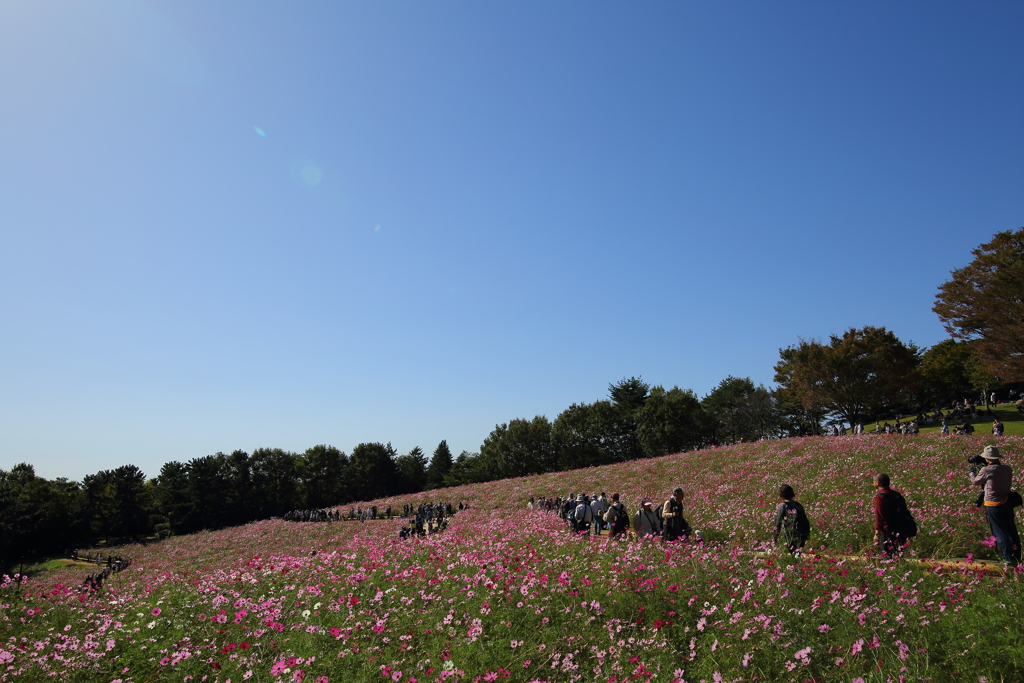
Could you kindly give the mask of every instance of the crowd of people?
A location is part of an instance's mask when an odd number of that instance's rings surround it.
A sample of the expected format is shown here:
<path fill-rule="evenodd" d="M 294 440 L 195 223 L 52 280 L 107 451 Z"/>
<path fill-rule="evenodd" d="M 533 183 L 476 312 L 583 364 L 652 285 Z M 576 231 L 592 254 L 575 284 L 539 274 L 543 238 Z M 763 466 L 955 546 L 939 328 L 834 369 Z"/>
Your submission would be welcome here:
<path fill-rule="evenodd" d="M 600 534 L 607 530 L 610 536 L 616 537 L 631 531 L 640 537 L 657 536 L 670 540 L 685 539 L 701 540 L 700 532 L 692 528 L 684 517 L 682 505 L 684 493 L 682 488 L 677 488 L 670 499 L 656 506 L 650 497 L 643 500 L 636 511 L 631 515 L 617 493 L 607 496 L 604 492 L 591 494 L 581 493 L 555 497 L 531 498 L 527 505 L 528 509 L 556 514 L 576 533 L 587 535 L 591 533 Z"/>
<path fill-rule="evenodd" d="M 335 522 L 340 521 L 340 513 L 337 509 L 331 510 L 318 509 L 316 510 L 297 510 L 286 513 L 283 517 L 284 521 L 307 522 Z"/>
<path fill-rule="evenodd" d="M 130 559 L 109 555 L 104 559 L 98 552 L 94 557 L 90 554 L 84 559 L 88 562 L 95 562 L 101 569 L 88 575 L 81 584 L 81 591 L 86 592 L 94 592 L 100 589 L 107 578 L 112 574 L 118 573 L 128 568 L 131 564 Z M 72 560 L 81 560 L 76 549 L 72 554 Z"/>
<path fill-rule="evenodd" d="M 946 412 L 941 408 L 936 408 L 932 413 L 920 413 L 915 418 L 904 420 L 904 415 L 896 415 L 894 423 L 890 424 L 889 420 L 876 422 L 873 433 L 878 434 L 918 435 L 922 425 L 941 425 L 941 434 L 946 435 L 969 435 L 977 431 L 971 422 L 989 418 L 993 418 L 992 435 L 1002 436 L 1004 427 L 990 408 L 984 407 L 984 399 L 965 399 L 953 401 Z M 850 433 L 855 435 L 864 433 L 864 426 L 860 423 L 851 424 L 849 428 L 842 421 L 828 425 L 825 429 L 826 436 L 845 436 Z M 1018 412 L 1024 412 L 1024 398 L 1014 400 L 1017 395 L 1012 389 L 1009 393 L 1009 401 L 1015 404 Z M 996 394 L 992 393 L 989 400 L 989 405 L 999 405 Z"/>
<path fill-rule="evenodd" d="M 604 492 L 591 494 L 581 493 L 555 497 L 530 498 L 526 508 L 558 515 L 578 535 L 602 534 L 606 529 L 613 538 L 632 532 L 638 538 L 657 537 L 669 542 L 702 540 L 699 531 L 693 529 L 684 516 L 684 491 L 680 486 L 663 503 L 655 505 L 650 498 L 643 499 L 631 516 L 617 493 L 607 497 Z M 1012 490 L 1012 468 L 1004 463 L 997 446 L 986 446 L 981 454 L 969 459 L 968 476 L 971 484 L 982 488 L 976 505 L 984 507 L 991 531 L 996 540 L 1004 567 L 1015 567 L 1021 562 L 1021 544 L 1015 521 L 1014 508 L 1024 504 L 1019 494 Z M 888 556 L 897 556 L 905 550 L 919 530 L 903 494 L 892 488 L 888 473 L 879 473 L 873 477 L 874 544 L 880 552 Z M 774 542 L 793 554 L 801 553 L 810 536 L 811 524 L 791 485 L 783 484 L 779 487 L 773 535 Z"/>
<path fill-rule="evenodd" d="M 303 522 L 325 522 L 356 521 L 363 522 L 375 520 L 392 520 L 397 515 L 404 519 L 420 517 L 428 522 L 449 517 L 457 511 L 469 506 L 462 501 L 456 505 L 450 502 L 431 502 L 419 504 L 406 503 L 400 509 L 389 506 L 379 507 L 375 505 L 365 507 L 359 506 L 351 506 L 346 513 L 340 508 L 308 510 L 296 510 L 286 513 L 283 517 L 284 521 Z"/>
<path fill-rule="evenodd" d="M 403 526 L 399 533 L 399 537 L 404 539 L 414 535 L 423 536 L 443 531 L 447 526 L 450 519 L 457 512 L 465 509 L 469 506 L 461 501 L 456 507 L 451 502 L 445 503 L 429 503 L 417 505 L 408 504 L 403 507 L 403 518 L 410 518 L 409 524 Z"/>

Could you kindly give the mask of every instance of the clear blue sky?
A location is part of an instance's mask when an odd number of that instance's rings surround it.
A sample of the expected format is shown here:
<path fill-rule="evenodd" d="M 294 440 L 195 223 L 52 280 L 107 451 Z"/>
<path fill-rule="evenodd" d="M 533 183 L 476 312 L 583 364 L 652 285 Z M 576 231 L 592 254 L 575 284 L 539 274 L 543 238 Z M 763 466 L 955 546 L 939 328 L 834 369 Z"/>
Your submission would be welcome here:
<path fill-rule="evenodd" d="M 0 5 L 0 468 L 28 460 L 43 477 L 74 477 L 132 462 L 154 477 L 164 462 L 263 446 L 300 450 L 324 442 L 349 451 L 361 441 L 389 441 L 401 452 L 447 440 L 453 451 L 476 450 L 496 424 L 606 397 L 608 384 L 631 375 L 705 394 L 730 373 L 770 385 L 779 347 L 865 325 L 884 326 L 924 347 L 946 338 L 931 308 L 937 286 L 993 233 L 1024 226 L 1024 3 L 500 2 L 394 3 L 8 0 Z"/>

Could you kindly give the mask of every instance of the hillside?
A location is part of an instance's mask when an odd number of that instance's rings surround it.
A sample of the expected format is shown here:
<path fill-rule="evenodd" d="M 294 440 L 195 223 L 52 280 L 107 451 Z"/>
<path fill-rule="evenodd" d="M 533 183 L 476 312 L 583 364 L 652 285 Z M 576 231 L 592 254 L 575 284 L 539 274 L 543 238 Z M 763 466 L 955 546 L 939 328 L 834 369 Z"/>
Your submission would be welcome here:
<path fill-rule="evenodd" d="M 603 467 L 461 487 L 382 501 L 377 504 L 438 500 L 467 501 L 471 509 L 456 515 L 447 532 L 425 539 L 398 540 L 400 520 L 336 524 L 271 521 L 117 550 L 134 563 L 94 596 L 77 590 L 85 572 L 77 566 L 48 572 L 27 582 L 19 595 L 9 583 L 4 588 L 0 680 L 100 680 L 319 681 L 558 681 L 843 680 L 978 680 L 978 676 L 1024 678 L 1024 652 L 1019 634 L 1021 584 L 962 568 L 927 570 L 918 563 L 860 556 L 870 536 L 870 474 L 884 468 L 906 495 L 922 529 L 913 552 L 919 557 L 994 557 L 984 521 L 964 476 L 964 460 L 992 438 L 882 437 L 867 436 L 792 440 L 742 445 Z M 687 518 L 705 534 L 705 545 L 573 538 L 555 516 L 525 511 L 528 497 L 582 491 L 620 492 L 632 511 L 640 497 L 662 498 L 677 484 L 687 489 Z M 811 519 L 813 551 L 800 560 L 765 552 L 779 482 L 793 484 Z M 1013 465 L 1024 451 L 1019 437 L 999 440 Z"/>

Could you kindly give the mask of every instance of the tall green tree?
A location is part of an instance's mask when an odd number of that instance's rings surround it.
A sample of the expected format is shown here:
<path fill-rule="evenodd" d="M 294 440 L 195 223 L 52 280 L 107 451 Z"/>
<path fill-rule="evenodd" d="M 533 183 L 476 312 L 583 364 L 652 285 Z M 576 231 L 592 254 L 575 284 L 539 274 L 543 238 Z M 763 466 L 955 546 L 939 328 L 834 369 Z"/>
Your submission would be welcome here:
<path fill-rule="evenodd" d="M 796 346 L 781 352 L 782 361 L 775 366 L 777 377 L 783 377 L 807 410 L 829 413 L 855 424 L 904 408 L 908 397 L 914 390 L 917 379 L 916 371 L 919 361 L 916 347 L 905 344 L 883 327 L 869 327 L 859 329 L 850 328 L 842 336 L 832 335 L 828 344 L 815 341 L 802 341 Z"/>
<path fill-rule="evenodd" d="M 453 464 L 453 460 L 451 452 L 447 444 L 446 440 L 442 440 L 433 453 L 427 472 L 427 482 L 425 488 L 429 490 L 443 487 L 445 479 L 451 469 Z"/>
<path fill-rule="evenodd" d="M 655 457 L 700 448 L 708 444 L 713 434 L 713 422 L 694 393 L 677 387 L 667 390 L 660 386 L 655 386 L 638 414 L 638 438 L 647 457 Z"/>
<path fill-rule="evenodd" d="M 171 460 L 163 465 L 155 482 L 154 495 L 154 503 L 157 513 L 161 516 L 163 521 L 157 525 L 157 530 L 166 534 L 181 534 L 187 531 L 186 522 L 191 507 L 188 488 L 189 482 L 189 470 L 186 464 Z"/>
<path fill-rule="evenodd" d="M 250 464 L 255 518 L 264 519 L 274 516 L 280 516 L 299 507 L 302 503 L 300 495 L 300 458 L 297 454 L 278 448 L 258 448 L 250 455 Z"/>
<path fill-rule="evenodd" d="M 648 399 L 650 386 L 637 377 L 631 377 L 609 385 L 609 392 L 612 405 L 618 413 L 617 419 L 609 426 L 619 429 L 618 433 L 608 435 L 620 444 L 620 453 L 623 460 L 631 460 L 644 457 L 644 451 L 640 443 L 637 433 L 640 411 Z"/>
<path fill-rule="evenodd" d="M 451 487 L 488 481 L 493 479 L 489 472 L 485 471 L 480 453 L 473 453 L 464 450 L 455 459 L 444 480 L 444 487 Z"/>
<path fill-rule="evenodd" d="M 10 471 L 0 470 L 0 574 L 8 571 L 23 559 L 28 561 L 49 554 L 62 552 L 90 539 L 80 505 L 81 498 L 78 484 L 64 479 L 49 481 L 36 475 L 33 467 L 25 462 L 12 467 Z"/>
<path fill-rule="evenodd" d="M 973 250 L 974 259 L 970 264 L 952 272 L 950 280 L 940 286 L 933 309 L 954 339 L 973 340 L 977 356 L 988 373 L 1006 382 L 1024 381 L 1024 227 L 1016 231 L 999 232 L 988 242 Z"/>
<path fill-rule="evenodd" d="M 522 476 L 553 471 L 555 466 L 551 443 L 551 424 L 545 416 L 536 416 L 533 420 L 515 419 L 506 424 L 497 425 L 484 441 L 481 447 L 480 456 L 484 470 L 491 480 Z"/>
<path fill-rule="evenodd" d="M 191 459 L 187 464 L 186 469 L 187 482 L 185 491 L 187 504 L 177 533 L 219 529 L 227 525 L 227 516 L 232 513 L 230 499 L 234 493 L 231 489 L 232 481 L 224 453 L 219 453 Z M 253 503 L 259 503 L 261 499 L 254 497 Z M 158 483 L 158 489 L 163 487 Z"/>
<path fill-rule="evenodd" d="M 585 467 L 598 466 L 632 459 L 635 442 L 636 414 L 623 415 L 625 411 L 615 407 L 608 399 L 590 404 L 573 404 L 557 416 L 551 428 L 552 448 L 557 470 L 569 470 Z"/>
<path fill-rule="evenodd" d="M 349 502 L 349 459 L 347 455 L 335 447 L 321 444 L 307 449 L 301 459 L 300 474 L 303 504 L 306 509 L 319 509 Z"/>
<path fill-rule="evenodd" d="M 782 421 L 782 413 L 775 396 L 762 385 L 755 386 L 750 378 L 738 378 L 730 376 L 721 382 L 702 402 L 703 407 L 712 415 L 715 423 L 715 440 L 720 443 L 735 443 L 742 440 L 749 441 L 776 436 L 780 433 Z"/>
<path fill-rule="evenodd" d="M 427 459 L 421 448 L 417 446 L 407 454 L 403 454 L 396 459 L 396 467 L 400 480 L 400 493 L 412 493 L 424 490 L 427 478 Z"/>
<path fill-rule="evenodd" d="M 922 354 L 921 365 L 919 369 L 923 407 L 930 410 L 939 407 L 948 408 L 955 401 L 974 396 L 977 388 L 973 378 L 981 370 L 980 363 L 972 351 L 970 343 L 949 339 L 943 341 L 928 349 Z"/>
<path fill-rule="evenodd" d="M 797 349 L 793 347 L 780 350 L 781 361 L 775 366 L 774 382 L 779 385 L 773 392 L 780 415 L 780 430 L 784 436 L 816 436 L 822 434 L 822 423 L 825 418 L 825 410 L 815 404 L 810 408 L 806 407 L 793 387 L 793 373 L 796 366 L 792 361 L 796 358 Z"/>
<path fill-rule="evenodd" d="M 82 486 L 86 501 L 85 513 L 95 536 L 113 541 L 136 539 L 148 534 L 152 527 L 149 515 L 151 490 L 146 487 L 145 473 L 133 465 L 125 465 L 112 470 L 105 470 L 83 478 Z"/>
<path fill-rule="evenodd" d="M 400 480 L 395 462 L 396 454 L 390 443 L 386 445 L 374 441 L 374 443 L 361 443 L 354 448 L 350 457 L 350 470 L 352 474 L 352 495 L 354 500 L 367 501 L 397 493 L 400 486 Z"/>
<path fill-rule="evenodd" d="M 715 436 L 718 442 L 723 444 L 734 443 L 744 439 L 749 439 L 749 431 L 743 410 L 747 397 L 754 391 L 755 386 L 750 378 L 737 378 L 730 375 L 720 382 L 702 401 L 702 405 L 714 419 L 715 427 Z"/>

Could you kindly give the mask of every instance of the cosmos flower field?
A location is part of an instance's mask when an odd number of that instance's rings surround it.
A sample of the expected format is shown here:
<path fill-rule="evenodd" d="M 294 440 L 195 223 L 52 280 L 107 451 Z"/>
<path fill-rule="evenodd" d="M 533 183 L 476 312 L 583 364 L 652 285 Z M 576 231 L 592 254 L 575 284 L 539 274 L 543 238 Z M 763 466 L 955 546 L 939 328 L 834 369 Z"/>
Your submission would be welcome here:
<path fill-rule="evenodd" d="M 133 561 L 97 594 L 81 593 L 82 567 L 44 573 L 16 587 L 8 576 L 0 590 L 0 681 L 23 681 L 418 682 L 573 681 L 694 683 L 728 681 L 1024 681 L 1024 644 L 1021 636 L 1023 584 L 968 560 L 997 558 L 986 523 L 964 474 L 964 458 L 997 442 L 1015 468 L 1024 454 L 1022 439 L 853 436 L 766 442 L 412 495 L 377 502 L 468 501 L 471 509 L 457 514 L 445 532 L 425 539 L 398 539 L 399 521 L 294 524 L 276 520 L 116 550 Z M 686 517 L 706 538 L 702 545 L 574 537 L 555 516 L 524 509 L 528 497 L 583 491 L 619 492 L 633 513 L 641 497 L 664 499 L 676 484 L 686 488 Z M 906 497 L 922 531 L 903 560 L 876 558 L 867 549 L 872 533 L 870 475 L 885 469 Z M 793 485 L 813 524 L 809 552 L 796 560 L 769 547 L 778 484 Z"/>

